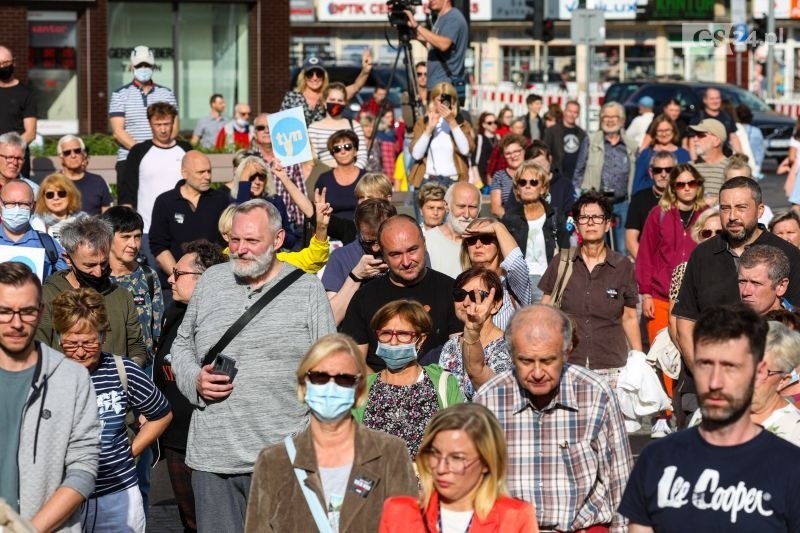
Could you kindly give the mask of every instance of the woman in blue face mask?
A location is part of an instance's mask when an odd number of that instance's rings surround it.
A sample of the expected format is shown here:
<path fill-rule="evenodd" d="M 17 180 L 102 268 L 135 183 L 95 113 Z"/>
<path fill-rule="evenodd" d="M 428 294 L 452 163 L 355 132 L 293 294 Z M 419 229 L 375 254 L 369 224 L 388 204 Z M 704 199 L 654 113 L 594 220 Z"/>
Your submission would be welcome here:
<path fill-rule="evenodd" d="M 408 447 L 412 459 L 416 456 L 426 425 L 439 410 L 451 405 L 465 402 L 456 378 L 438 365 L 421 366 L 417 360 L 419 350 L 432 328 L 431 317 L 420 303 L 414 301 L 398 300 L 387 303 L 375 313 L 370 326 L 375 330 L 378 340 L 376 355 L 386 363 L 386 369 L 367 378 L 367 403 L 354 411 L 355 419 L 367 426 L 402 438 Z"/>
<path fill-rule="evenodd" d="M 251 483 L 246 519 L 245 532 L 278 531 L 319 531 L 325 533 L 352 531 L 377 531 L 384 500 L 394 495 L 416 495 L 417 483 L 406 448 L 400 439 L 362 427 L 354 422 L 350 409 L 365 402 L 367 367 L 359 348 L 349 336 L 332 333 L 319 339 L 309 350 L 301 361 L 296 373 L 298 399 L 309 407 L 310 422 L 304 431 L 262 451 L 257 459 Z"/>

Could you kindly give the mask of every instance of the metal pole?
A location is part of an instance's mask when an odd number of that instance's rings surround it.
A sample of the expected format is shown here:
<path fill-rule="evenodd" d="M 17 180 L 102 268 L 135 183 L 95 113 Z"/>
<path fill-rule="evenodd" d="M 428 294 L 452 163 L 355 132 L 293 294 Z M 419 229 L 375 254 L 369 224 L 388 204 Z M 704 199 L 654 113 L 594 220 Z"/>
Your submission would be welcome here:
<path fill-rule="evenodd" d="M 591 68 L 593 61 L 594 45 L 586 45 L 586 56 L 587 54 L 585 65 L 585 91 L 583 97 L 583 109 L 585 121 L 584 124 L 584 128 L 588 133 L 590 123 L 589 114 L 591 75 Z"/>
<path fill-rule="evenodd" d="M 767 25 L 767 33 L 765 37 L 765 40 L 767 44 L 767 66 L 766 70 L 767 82 L 767 95 L 770 99 L 775 97 L 774 88 L 774 71 L 775 49 L 774 43 L 775 29 L 775 19 L 774 4 L 773 0 L 768 2 L 769 7 Z"/>
<path fill-rule="evenodd" d="M 739 87 L 743 86 L 742 85 L 742 53 L 737 51 L 736 54 L 736 82 Z"/>
<path fill-rule="evenodd" d="M 549 72 L 549 44 L 544 41 L 540 56 L 540 67 L 543 73 L 543 83 L 545 88 L 544 91 L 548 92 Z M 550 18 L 548 0 L 543 0 L 543 7 L 544 5 L 543 13 L 546 18 Z"/>

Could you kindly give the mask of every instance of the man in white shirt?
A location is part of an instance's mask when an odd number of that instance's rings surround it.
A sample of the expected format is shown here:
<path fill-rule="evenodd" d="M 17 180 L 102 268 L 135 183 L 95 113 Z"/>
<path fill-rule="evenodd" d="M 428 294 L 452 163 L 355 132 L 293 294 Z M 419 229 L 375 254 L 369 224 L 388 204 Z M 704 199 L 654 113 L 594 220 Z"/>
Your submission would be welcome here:
<path fill-rule="evenodd" d="M 460 259 L 461 244 L 465 230 L 470 223 L 477 218 L 481 208 L 482 199 L 479 191 L 475 186 L 467 182 L 457 182 L 449 187 L 445 195 L 445 200 L 449 214 L 444 224 L 431 229 L 425 234 L 425 238 L 433 269 L 455 278 L 463 271 Z"/>
<path fill-rule="evenodd" d="M 639 114 L 632 121 L 627 130 L 628 135 L 635 141 L 636 145 L 643 149 L 642 143 L 649 129 L 654 117 L 653 109 L 654 107 L 654 101 L 652 97 L 644 96 L 638 101 L 638 108 Z"/>

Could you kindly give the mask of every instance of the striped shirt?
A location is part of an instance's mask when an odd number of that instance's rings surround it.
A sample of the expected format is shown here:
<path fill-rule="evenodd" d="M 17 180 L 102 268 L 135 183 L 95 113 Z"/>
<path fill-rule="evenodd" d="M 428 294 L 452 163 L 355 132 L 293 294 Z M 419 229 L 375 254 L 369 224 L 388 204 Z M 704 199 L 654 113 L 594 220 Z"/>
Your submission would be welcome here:
<path fill-rule="evenodd" d="M 101 447 L 95 491 L 93 498 L 115 493 L 136 486 L 138 482 L 126 428 L 125 417 L 129 408 L 133 408 L 150 420 L 157 420 L 167 415 L 170 411 L 170 407 L 166 399 L 140 367 L 129 358 L 124 357 L 123 361 L 127 378 L 127 395 L 124 391 L 113 356 L 103 351 L 98 368 L 90 375 L 97 397 L 98 416 L 101 423 Z"/>
<path fill-rule="evenodd" d="M 507 438 L 508 460 L 507 485 L 511 496 L 534 503 L 540 528 L 572 531 L 600 524 L 610 524 L 612 533 L 625 531 L 625 519 L 616 512 L 632 467 L 632 457 L 619 405 L 613 392 L 605 382 L 590 370 L 565 363 L 562 372 L 558 393 L 545 409 L 538 410 L 530 400 L 529 393 L 522 388 L 514 370 L 497 375 L 480 388 L 473 401 L 488 407 L 497 417 Z"/>
<path fill-rule="evenodd" d="M 326 127 L 321 127 L 317 122 L 308 127 L 308 134 L 312 147 L 313 151 L 321 162 L 333 168 L 337 165 L 336 161 L 328 149 L 327 144 L 329 137 L 334 133 L 343 129 L 350 129 L 356 133 L 359 145 L 357 153 L 355 166 L 361 169 L 366 169 L 368 142 L 359 123 L 350 120 L 348 126 L 330 128 Z M 345 144 L 345 140 L 341 140 L 339 144 Z M 345 119 L 344 123 L 349 122 Z"/>
<path fill-rule="evenodd" d="M 125 121 L 124 128 L 138 143 L 152 139 L 152 133 L 147 116 L 147 107 L 151 104 L 158 102 L 167 102 L 178 108 L 175 95 L 169 88 L 155 84 L 149 93 L 144 93 L 139 86 L 132 82 L 121 87 L 112 93 L 109 105 L 109 117 L 124 117 Z M 119 147 L 117 161 L 127 160 L 128 149 Z"/>
<path fill-rule="evenodd" d="M 500 309 L 492 318 L 494 324 L 504 332 L 517 308 L 531 304 L 531 282 L 527 263 L 519 247 L 515 247 L 504 259 L 500 265 L 505 274 L 502 279 L 503 289 L 503 303 Z M 512 292 L 516 302 L 512 298 Z"/>

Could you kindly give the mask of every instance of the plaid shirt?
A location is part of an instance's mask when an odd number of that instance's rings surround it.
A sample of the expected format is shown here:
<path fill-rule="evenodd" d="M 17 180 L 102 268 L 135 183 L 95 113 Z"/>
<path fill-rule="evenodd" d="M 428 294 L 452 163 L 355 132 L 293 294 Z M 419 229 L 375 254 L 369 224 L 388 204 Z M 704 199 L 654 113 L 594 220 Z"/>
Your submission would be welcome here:
<path fill-rule="evenodd" d="M 293 201 L 288 191 L 279 179 L 275 179 L 276 194 L 280 196 L 286 207 L 289 222 L 301 227 L 303 226 L 305 219 L 304 215 L 297 204 Z M 303 195 L 308 195 L 301 164 L 293 164 L 285 167 L 289 180 L 294 183 Z M 265 161 L 271 168 L 273 161 Z"/>
<path fill-rule="evenodd" d="M 548 406 L 541 410 L 534 407 L 527 393 L 518 382 L 515 371 L 500 373 L 480 388 L 473 401 L 486 406 L 497 416 L 507 438 L 508 460 L 507 485 L 512 496 L 535 504 L 539 528 L 571 531 L 601 524 L 610 524 L 612 532 L 625 532 L 625 520 L 617 511 L 633 462 L 620 408 L 613 392 L 603 380 L 587 369 L 565 363 L 558 393 Z"/>

